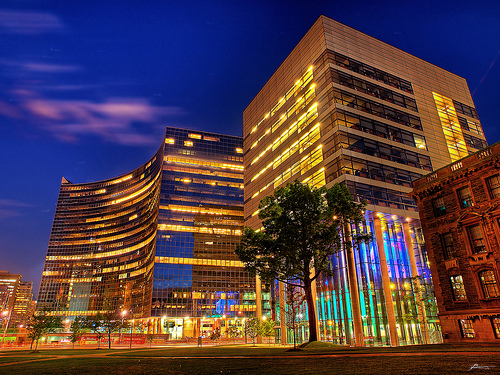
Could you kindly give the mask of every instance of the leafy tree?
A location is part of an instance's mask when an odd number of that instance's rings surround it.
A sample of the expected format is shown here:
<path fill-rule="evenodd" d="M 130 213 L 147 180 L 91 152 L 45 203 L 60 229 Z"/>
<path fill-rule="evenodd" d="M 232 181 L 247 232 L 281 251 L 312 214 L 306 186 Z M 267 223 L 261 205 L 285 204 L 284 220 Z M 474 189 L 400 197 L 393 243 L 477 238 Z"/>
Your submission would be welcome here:
<path fill-rule="evenodd" d="M 30 351 L 32 348 L 35 342 L 35 350 L 36 352 L 39 340 L 44 334 L 55 332 L 55 330 L 62 327 L 61 317 L 57 316 L 51 316 L 49 310 L 43 310 L 35 313 L 30 317 L 27 323 L 26 328 L 28 332 L 28 337 L 31 341 Z"/>
<path fill-rule="evenodd" d="M 108 348 L 111 349 L 111 337 L 112 333 L 117 332 L 123 327 L 126 326 L 124 322 L 122 326 L 122 321 L 120 317 L 118 315 L 114 313 L 106 313 L 108 314 L 103 314 L 103 328 L 108 337 Z"/>
<path fill-rule="evenodd" d="M 253 345 L 254 347 L 255 345 L 255 340 L 258 335 L 259 335 L 260 331 L 260 320 L 256 317 L 245 320 L 245 325 L 244 327 L 245 331 L 245 335 L 246 335 L 252 339 Z"/>
<path fill-rule="evenodd" d="M 101 338 L 103 337 L 105 333 L 104 322 L 104 318 L 103 314 L 99 313 L 98 314 L 91 316 L 86 317 L 85 322 L 85 326 L 90 329 L 93 333 L 97 335 L 98 343 L 98 348 L 96 349 L 100 349 Z"/>
<path fill-rule="evenodd" d="M 241 332 L 240 331 L 237 327 L 233 326 L 229 326 L 226 330 L 226 335 L 231 338 L 235 339 L 238 337 L 239 337 Z M 237 340 L 233 340 L 235 341 Z"/>
<path fill-rule="evenodd" d="M 211 333 L 210 338 L 211 340 L 215 342 L 215 344 L 216 346 L 218 341 L 221 337 L 221 335 L 220 328 L 218 327 Z"/>
<path fill-rule="evenodd" d="M 275 329 L 276 325 L 276 321 L 275 321 L 271 319 L 266 319 L 261 322 L 260 327 L 260 336 L 269 338 L 268 339 L 268 343 L 270 346 L 271 337 L 275 337 L 276 332 Z"/>
<path fill-rule="evenodd" d="M 150 333 L 149 332 L 146 336 L 146 341 L 149 342 L 150 346 L 150 348 L 151 348 L 153 340 L 154 340 L 154 334 Z"/>
<path fill-rule="evenodd" d="M 72 323 L 71 322 L 70 329 L 71 334 L 69 337 L 70 341 L 73 345 L 73 349 L 74 349 L 75 343 L 80 340 L 83 334 L 83 330 L 86 326 L 85 321 L 86 323 L 85 317 L 81 316 L 76 316 Z"/>
<path fill-rule="evenodd" d="M 363 217 L 363 209 L 366 203 L 356 203 L 345 185 L 336 184 L 330 189 L 323 187 L 319 189 L 313 188 L 296 180 L 286 186 L 276 189 L 273 195 L 263 198 L 259 205 L 259 217 L 262 222 L 262 230 L 258 232 L 246 227 L 240 244 L 235 251 L 247 270 L 260 276 L 264 282 L 271 283 L 277 279 L 289 285 L 294 279 L 300 282 L 299 287 L 303 288 L 307 304 L 309 321 L 309 341 L 316 341 L 318 337 L 312 290 L 312 283 L 322 274 L 329 276 L 334 275 L 329 266 L 329 257 L 343 248 L 347 251 L 352 251 L 353 242 L 368 240 L 369 236 L 362 233 L 351 235 L 349 229 L 351 225 L 358 225 Z"/>

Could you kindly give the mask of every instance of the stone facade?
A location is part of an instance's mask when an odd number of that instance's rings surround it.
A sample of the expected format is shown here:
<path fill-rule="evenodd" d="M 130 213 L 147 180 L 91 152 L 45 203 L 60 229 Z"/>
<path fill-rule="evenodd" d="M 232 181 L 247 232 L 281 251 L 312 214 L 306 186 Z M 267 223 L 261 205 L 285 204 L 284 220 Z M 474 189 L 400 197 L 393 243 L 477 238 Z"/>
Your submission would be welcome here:
<path fill-rule="evenodd" d="M 414 189 L 410 195 L 417 200 L 439 311 L 439 316 L 445 342 L 476 341 L 496 341 L 500 339 L 500 290 L 499 286 L 500 238 L 500 197 L 497 184 L 500 170 L 500 142 L 457 161 L 413 182 Z"/>

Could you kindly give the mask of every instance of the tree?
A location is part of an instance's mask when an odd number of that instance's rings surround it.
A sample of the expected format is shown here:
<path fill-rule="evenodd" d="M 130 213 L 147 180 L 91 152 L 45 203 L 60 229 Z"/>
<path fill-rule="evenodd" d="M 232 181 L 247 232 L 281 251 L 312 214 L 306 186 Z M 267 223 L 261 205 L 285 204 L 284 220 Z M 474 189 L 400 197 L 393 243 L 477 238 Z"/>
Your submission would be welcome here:
<path fill-rule="evenodd" d="M 150 348 L 151 348 L 153 340 L 154 340 L 154 334 L 152 333 L 148 333 L 146 336 L 146 341 L 149 342 L 150 346 Z"/>
<path fill-rule="evenodd" d="M 70 341 L 73 345 L 73 349 L 74 349 L 75 343 L 80 340 L 83 334 L 83 330 L 85 327 L 85 317 L 81 316 L 76 316 L 72 323 L 71 322 L 70 329 L 71 334 L 69 337 Z"/>
<path fill-rule="evenodd" d="M 218 341 L 221 337 L 220 329 L 218 326 L 217 329 L 216 327 L 212 333 L 211 333 L 210 338 L 213 342 L 214 340 L 216 347 Z"/>
<path fill-rule="evenodd" d="M 260 276 L 264 282 L 271 283 L 276 279 L 288 284 L 298 281 L 299 287 L 303 288 L 308 311 L 309 323 L 309 341 L 316 341 L 318 337 L 315 311 L 312 292 L 312 284 L 321 274 L 332 277 L 333 273 L 329 266 L 329 258 L 341 250 L 352 251 L 352 244 L 363 240 L 367 240 L 371 237 L 358 231 L 353 236 L 349 230 L 352 225 L 358 226 L 363 218 L 365 203 L 356 203 L 345 185 L 336 184 L 330 189 L 323 187 L 319 189 L 313 188 L 297 180 L 277 189 L 273 195 L 263 198 L 259 205 L 259 217 L 262 222 L 262 230 L 258 232 L 246 227 L 240 243 L 235 251 L 247 270 Z"/>
<path fill-rule="evenodd" d="M 239 337 L 241 332 L 240 331 L 237 327 L 233 326 L 229 326 L 226 330 L 226 335 L 230 338 L 237 339 L 235 338 Z M 234 342 L 236 341 L 235 339 Z"/>
<path fill-rule="evenodd" d="M 260 327 L 260 320 L 256 317 L 245 320 L 245 325 L 244 327 L 245 331 L 245 335 L 251 338 L 253 343 L 253 346 L 255 346 L 255 340 L 258 335 L 259 335 Z"/>
<path fill-rule="evenodd" d="M 97 314 L 92 316 L 88 316 L 85 320 L 85 326 L 90 329 L 93 333 L 97 335 L 98 344 L 98 348 L 96 349 L 100 349 L 101 338 L 103 337 L 105 333 L 104 322 L 104 318 L 103 314 L 99 313 Z"/>
<path fill-rule="evenodd" d="M 31 341 L 31 345 L 30 350 L 32 349 L 33 343 L 35 343 L 35 350 L 36 352 L 39 340 L 45 334 L 54 332 L 57 329 L 62 327 L 61 317 L 57 316 L 51 316 L 49 310 L 43 310 L 35 313 L 30 317 L 27 323 L 26 328 L 28 332 L 28 337 Z"/>
<path fill-rule="evenodd" d="M 275 321 L 271 319 L 266 319 L 261 322 L 260 327 L 260 336 L 268 338 L 268 342 L 269 346 L 270 344 L 271 337 L 274 337 L 276 333 L 275 329 L 276 325 L 276 321 Z"/>

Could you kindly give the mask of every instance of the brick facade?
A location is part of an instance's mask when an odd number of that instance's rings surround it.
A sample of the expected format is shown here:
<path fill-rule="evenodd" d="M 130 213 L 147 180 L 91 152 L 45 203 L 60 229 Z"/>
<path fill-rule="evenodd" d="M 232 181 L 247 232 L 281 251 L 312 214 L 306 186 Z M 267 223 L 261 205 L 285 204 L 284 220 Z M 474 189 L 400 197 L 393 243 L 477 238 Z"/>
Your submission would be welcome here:
<path fill-rule="evenodd" d="M 500 253 L 500 197 L 496 196 L 488 184 L 489 179 L 500 173 L 500 142 L 414 181 L 411 196 L 417 200 L 438 304 L 440 321 L 445 342 L 476 341 L 500 341 L 498 327 L 495 333 L 494 324 L 500 322 L 500 275 L 499 271 Z M 468 187 L 472 200 L 460 199 L 459 189 Z M 443 237 L 451 233 L 452 243 L 447 253 Z M 461 275 L 461 282 L 456 282 L 453 289 L 452 278 L 460 281 Z M 460 292 L 462 286 L 465 291 L 465 297 Z"/>

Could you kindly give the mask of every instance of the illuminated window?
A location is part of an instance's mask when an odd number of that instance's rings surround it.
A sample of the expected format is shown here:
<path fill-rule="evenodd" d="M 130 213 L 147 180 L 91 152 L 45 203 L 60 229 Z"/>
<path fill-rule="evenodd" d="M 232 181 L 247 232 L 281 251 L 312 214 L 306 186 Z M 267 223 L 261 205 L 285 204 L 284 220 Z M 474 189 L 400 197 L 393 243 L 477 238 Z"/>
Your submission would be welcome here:
<path fill-rule="evenodd" d="M 236 148 L 236 152 L 239 153 L 243 153 L 243 149 L 241 148 Z"/>
<path fill-rule="evenodd" d="M 193 146 L 193 142 L 191 141 L 184 141 L 184 146 L 192 147 Z"/>
<path fill-rule="evenodd" d="M 466 294 L 463 282 L 463 279 L 461 275 L 456 275 L 458 276 L 451 276 L 450 279 L 452 285 L 453 297 L 455 301 L 463 301 L 467 300 Z"/>
<path fill-rule="evenodd" d="M 454 105 L 452 100 L 439 94 L 433 93 L 434 98 L 443 131 L 450 156 L 453 162 L 468 155 L 468 152 L 463 134 L 459 122 Z"/>
<path fill-rule="evenodd" d="M 166 144 L 172 144 L 172 146 L 175 142 L 175 140 L 171 138 L 166 138 L 165 141 Z"/>
<path fill-rule="evenodd" d="M 491 321 L 495 337 L 495 338 L 500 339 L 500 318 L 498 317 L 494 317 L 496 318 L 491 318 Z"/>
<path fill-rule="evenodd" d="M 467 228 L 467 232 L 469 237 L 471 247 L 474 254 L 483 253 L 481 252 L 486 252 L 486 248 L 485 243 L 480 225 L 475 225 Z"/>
<path fill-rule="evenodd" d="M 453 244 L 452 234 L 449 232 L 440 235 L 441 244 L 443 249 L 444 257 L 446 259 L 452 259 L 456 257 L 454 243 Z"/>
<path fill-rule="evenodd" d="M 220 141 L 220 138 L 208 136 L 204 136 L 203 139 L 207 141 L 218 142 Z"/>
<path fill-rule="evenodd" d="M 491 270 L 486 270 L 478 273 L 481 283 L 481 284 L 485 298 L 491 298 L 500 296 L 500 292 L 496 281 L 494 272 Z"/>
<path fill-rule="evenodd" d="M 198 134 L 190 133 L 188 135 L 189 138 L 198 139 L 200 139 L 201 141 L 202 137 L 202 136 Z"/>
<path fill-rule="evenodd" d="M 473 324 L 471 319 L 461 319 L 459 320 L 461 333 L 463 338 L 473 338 L 475 337 L 475 333 L 473 328 Z"/>
<path fill-rule="evenodd" d="M 424 137 L 416 134 L 413 134 L 413 136 L 416 148 L 427 150 L 425 139 Z"/>
<path fill-rule="evenodd" d="M 494 199 L 500 197 L 500 175 L 494 175 L 494 176 L 487 178 L 486 181 L 491 198 Z"/>
<path fill-rule="evenodd" d="M 446 214 L 446 207 L 444 203 L 444 199 L 441 197 L 440 197 L 432 200 L 432 201 L 434 212 L 435 217 L 439 217 L 442 216 Z"/>
<path fill-rule="evenodd" d="M 468 186 L 467 186 L 457 190 L 457 193 L 460 205 L 461 208 L 465 208 L 470 207 L 474 205 L 472 197 L 470 190 Z"/>

